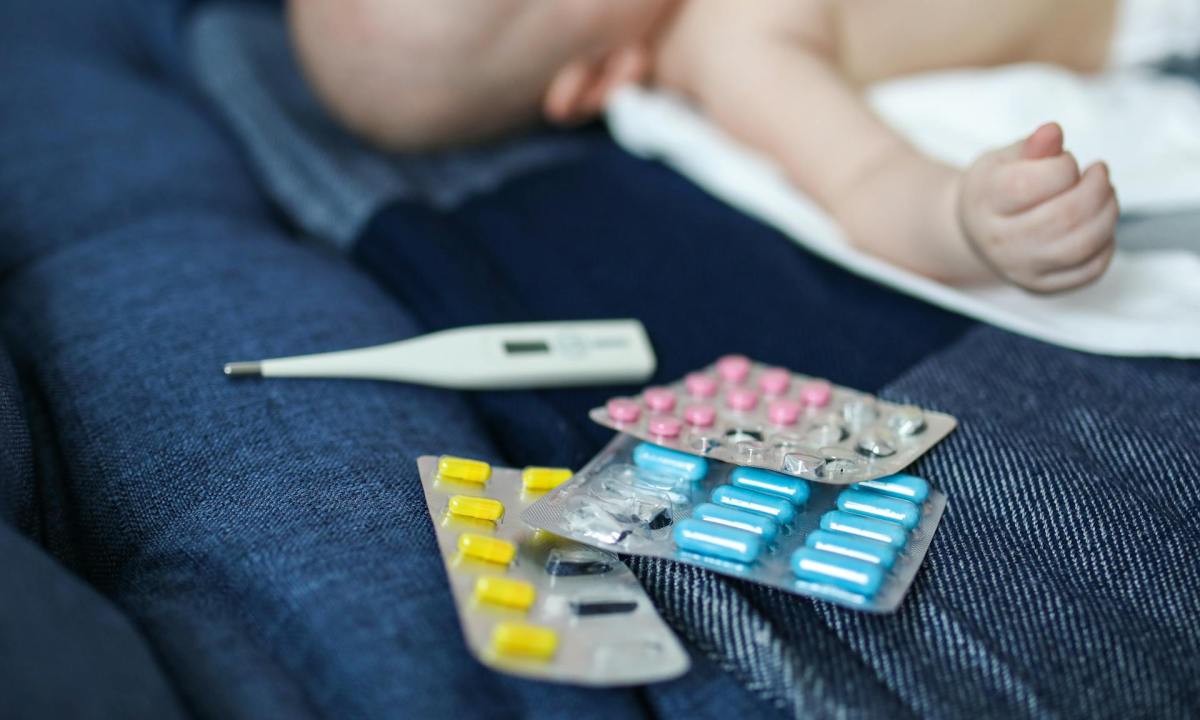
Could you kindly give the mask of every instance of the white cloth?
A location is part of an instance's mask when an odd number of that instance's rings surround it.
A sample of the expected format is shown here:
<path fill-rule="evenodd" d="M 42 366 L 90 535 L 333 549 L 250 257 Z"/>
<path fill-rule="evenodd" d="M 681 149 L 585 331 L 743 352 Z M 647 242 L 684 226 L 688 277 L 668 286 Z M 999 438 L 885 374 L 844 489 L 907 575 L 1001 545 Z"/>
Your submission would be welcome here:
<path fill-rule="evenodd" d="M 781 230 L 806 248 L 856 273 L 945 308 L 1042 340 L 1083 351 L 1126 356 L 1200 357 L 1200 254 L 1179 250 L 1118 252 L 1106 276 L 1087 288 L 1055 296 L 1034 296 L 1009 286 L 965 289 L 950 287 L 900 269 L 850 247 L 833 221 L 810 199 L 789 184 L 772 161 L 738 144 L 680 99 L 661 93 L 627 86 L 614 94 L 606 114 L 616 140 L 633 154 L 662 159 L 715 196 Z M 1063 121 L 1068 147 L 1083 161 L 1103 156 L 1109 163 L 1125 211 L 1200 208 L 1200 92 L 1194 85 L 1134 71 L 1114 74 L 1104 79 L 1085 79 L 1044 66 L 1017 66 L 985 71 L 950 72 L 898 81 L 874 89 L 870 100 L 883 117 L 926 152 L 962 165 L 984 150 L 1015 141 L 1048 117 Z"/>
<path fill-rule="evenodd" d="M 1200 0 L 1120 0 L 1110 50 L 1110 67 L 1121 68 L 1152 64 L 1176 55 L 1189 57 L 1200 54 Z"/>

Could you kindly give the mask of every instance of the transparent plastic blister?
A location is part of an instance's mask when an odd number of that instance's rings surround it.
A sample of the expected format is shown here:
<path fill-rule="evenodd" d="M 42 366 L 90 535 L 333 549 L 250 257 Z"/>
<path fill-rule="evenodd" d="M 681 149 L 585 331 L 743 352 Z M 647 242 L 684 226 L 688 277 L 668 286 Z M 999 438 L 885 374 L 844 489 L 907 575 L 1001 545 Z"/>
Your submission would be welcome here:
<path fill-rule="evenodd" d="M 523 519 L 533 526 L 615 553 L 667 558 L 867 612 L 886 613 L 897 609 L 921 566 L 946 505 L 946 497 L 915 476 L 895 475 L 846 486 L 812 482 L 788 475 L 708 460 L 650 444 L 630 435 L 620 434 L 574 477 L 525 510 Z"/>
<path fill-rule="evenodd" d="M 520 512 L 570 475 L 569 471 L 546 468 L 506 469 L 463 458 L 426 456 L 418 459 L 420 477 L 467 645 L 480 661 L 503 672 L 536 679 L 593 686 L 636 685 L 668 680 L 686 673 L 691 661 L 673 633 L 661 619 L 636 578 L 616 555 L 521 523 Z"/>
<path fill-rule="evenodd" d="M 670 385 L 646 388 L 639 396 L 611 398 L 605 406 L 591 409 L 590 416 L 596 423 L 659 445 L 732 464 L 769 469 L 821 483 L 850 484 L 894 474 L 908 466 L 954 429 L 957 421 L 951 416 L 910 405 L 895 404 L 816 378 L 751 361 L 743 356 L 731 355 Z"/>

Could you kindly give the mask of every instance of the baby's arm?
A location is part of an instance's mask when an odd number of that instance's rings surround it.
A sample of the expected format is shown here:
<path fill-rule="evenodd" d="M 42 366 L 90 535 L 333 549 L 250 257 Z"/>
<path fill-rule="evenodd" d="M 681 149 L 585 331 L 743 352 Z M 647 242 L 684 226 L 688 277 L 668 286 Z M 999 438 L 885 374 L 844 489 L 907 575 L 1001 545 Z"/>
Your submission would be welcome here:
<path fill-rule="evenodd" d="M 899 265 L 947 282 L 972 283 L 999 276 L 1036 292 L 1050 292 L 1085 284 L 1104 272 L 1111 254 L 1116 205 L 1104 166 L 1093 166 L 1081 177 L 1074 159 L 1062 150 L 1058 126 L 1044 127 L 1023 143 L 985 155 L 964 172 L 921 155 L 876 118 L 838 68 L 835 41 L 840 31 L 824 3 L 789 0 L 758 0 L 752 5 L 715 0 L 691 0 L 664 39 L 658 79 L 687 91 L 729 132 L 777 159 L 794 183 L 814 197 L 837 219 L 855 245 Z"/>

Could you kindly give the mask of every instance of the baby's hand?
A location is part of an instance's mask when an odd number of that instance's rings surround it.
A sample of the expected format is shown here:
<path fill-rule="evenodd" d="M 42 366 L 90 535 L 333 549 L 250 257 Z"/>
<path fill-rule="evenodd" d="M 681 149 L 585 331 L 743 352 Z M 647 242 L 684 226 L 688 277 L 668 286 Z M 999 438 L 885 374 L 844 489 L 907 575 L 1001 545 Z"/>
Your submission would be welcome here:
<path fill-rule="evenodd" d="M 1105 164 L 1093 164 L 1081 174 L 1074 156 L 1063 151 L 1063 132 L 1057 124 L 1046 124 L 1020 143 L 983 155 L 970 166 L 963 177 L 958 204 L 959 218 L 969 243 L 984 262 L 1004 279 L 1035 293 L 1051 293 L 1079 287 L 1099 278 L 1106 270 L 1114 253 L 1114 233 L 1120 209 Z"/>

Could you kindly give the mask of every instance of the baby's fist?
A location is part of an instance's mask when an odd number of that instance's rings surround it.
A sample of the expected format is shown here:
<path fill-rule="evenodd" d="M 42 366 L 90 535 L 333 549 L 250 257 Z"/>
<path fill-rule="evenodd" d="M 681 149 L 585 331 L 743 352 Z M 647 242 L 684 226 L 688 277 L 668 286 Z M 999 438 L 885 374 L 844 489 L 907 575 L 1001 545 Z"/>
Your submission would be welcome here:
<path fill-rule="evenodd" d="M 1035 293 L 1061 292 L 1090 283 L 1106 271 L 1114 251 L 1114 233 L 1120 210 L 1105 164 L 1096 162 L 1081 174 L 1074 156 L 1063 150 L 1063 132 L 1057 124 L 1046 124 L 1022 142 L 983 155 L 970 166 L 963 177 L 958 204 L 959 217 L 968 242 L 985 263 L 1004 279 Z"/>

